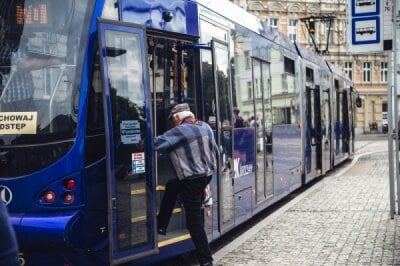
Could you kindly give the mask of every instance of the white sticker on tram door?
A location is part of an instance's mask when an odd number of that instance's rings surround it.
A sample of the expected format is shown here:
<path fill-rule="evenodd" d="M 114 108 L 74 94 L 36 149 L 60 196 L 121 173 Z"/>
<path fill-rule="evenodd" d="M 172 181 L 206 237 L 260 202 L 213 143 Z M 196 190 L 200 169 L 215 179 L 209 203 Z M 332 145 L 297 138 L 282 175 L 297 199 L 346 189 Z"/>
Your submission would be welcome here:
<path fill-rule="evenodd" d="M 36 134 L 37 126 L 37 112 L 0 112 L 0 135 L 21 134 Z"/>
<path fill-rule="evenodd" d="M 143 152 L 141 153 L 132 153 L 132 174 L 137 174 L 146 172 L 145 171 L 145 153 Z"/>
<path fill-rule="evenodd" d="M 124 120 L 126 121 L 121 121 L 120 126 L 121 142 L 124 144 L 135 144 L 139 143 L 141 139 L 140 130 L 140 124 L 138 120 Z"/>

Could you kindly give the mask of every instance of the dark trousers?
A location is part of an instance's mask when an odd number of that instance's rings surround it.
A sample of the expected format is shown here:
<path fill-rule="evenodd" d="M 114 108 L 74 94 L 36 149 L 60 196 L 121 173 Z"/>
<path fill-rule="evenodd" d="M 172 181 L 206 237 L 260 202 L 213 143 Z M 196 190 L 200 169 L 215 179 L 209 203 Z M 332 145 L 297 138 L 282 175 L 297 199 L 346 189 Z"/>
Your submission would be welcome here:
<path fill-rule="evenodd" d="M 186 216 L 186 225 L 196 249 L 197 256 L 200 264 L 211 262 L 212 258 L 206 234 L 204 228 L 204 214 L 201 208 L 203 197 L 203 192 L 207 185 L 211 181 L 211 176 L 207 176 L 203 177 L 199 177 L 194 179 L 180 180 L 176 178 L 168 181 L 166 185 L 166 189 L 162 200 L 159 213 L 157 217 L 158 227 L 167 229 L 178 194 L 180 194 L 183 202 Z"/>
<path fill-rule="evenodd" d="M 0 266 L 16 266 L 20 265 L 18 253 L 18 248 L 16 239 L 14 231 L 10 223 L 8 216 L 7 210 L 2 201 L 0 199 L 0 238 L 1 236 L 0 245 Z"/>

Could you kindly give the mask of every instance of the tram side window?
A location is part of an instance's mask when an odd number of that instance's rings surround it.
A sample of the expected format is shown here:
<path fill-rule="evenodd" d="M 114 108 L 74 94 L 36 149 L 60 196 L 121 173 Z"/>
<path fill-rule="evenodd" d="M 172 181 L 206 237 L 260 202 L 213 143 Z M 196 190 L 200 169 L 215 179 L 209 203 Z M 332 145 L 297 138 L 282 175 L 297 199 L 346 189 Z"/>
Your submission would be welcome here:
<path fill-rule="evenodd" d="M 287 89 L 286 102 L 288 113 L 287 117 L 286 124 L 296 124 L 300 121 L 299 114 L 296 112 L 298 109 L 296 97 L 296 91 L 295 70 L 295 63 L 292 59 L 285 57 L 284 63 Z"/>
<path fill-rule="evenodd" d="M 316 137 L 315 124 L 316 119 L 315 106 L 315 102 L 314 79 L 314 70 L 311 68 L 306 67 L 306 101 L 307 123 L 310 130 L 310 136 L 312 140 L 312 142 L 314 142 Z"/>
<path fill-rule="evenodd" d="M 308 82 L 313 83 L 314 81 L 314 74 L 313 69 L 309 68 L 306 68 L 306 82 Z"/>
<path fill-rule="evenodd" d="M 93 68 L 91 81 L 89 87 L 89 96 L 87 106 L 88 106 L 87 113 L 86 141 L 85 161 L 87 165 L 91 164 L 105 156 L 106 152 L 104 142 L 105 144 L 105 137 L 104 116 L 102 94 L 101 74 L 101 70 L 99 60 L 98 52 L 97 50 L 94 59 Z"/>
<path fill-rule="evenodd" d="M 341 113 L 342 107 L 342 99 L 340 89 L 339 81 L 337 80 L 335 80 L 336 98 L 336 118 L 338 122 L 341 122 L 342 120 L 342 111 Z"/>
<path fill-rule="evenodd" d="M 284 56 L 279 50 L 271 48 L 271 74 L 272 96 L 272 106 L 273 124 L 296 124 L 298 119 L 296 116 L 296 98 L 295 69 L 294 60 L 291 59 Z"/>
<path fill-rule="evenodd" d="M 156 102 L 156 108 L 155 112 L 156 118 L 156 135 L 160 135 L 173 126 L 167 118 L 172 107 L 178 103 L 185 102 L 190 105 L 192 112 L 196 113 L 196 97 L 194 60 L 195 60 L 195 52 L 191 49 L 184 49 L 184 44 L 179 41 L 167 39 L 150 37 L 148 43 L 148 47 L 149 53 L 148 57 L 149 69 L 149 75 L 153 81 L 149 83 L 152 99 L 152 107 Z"/>

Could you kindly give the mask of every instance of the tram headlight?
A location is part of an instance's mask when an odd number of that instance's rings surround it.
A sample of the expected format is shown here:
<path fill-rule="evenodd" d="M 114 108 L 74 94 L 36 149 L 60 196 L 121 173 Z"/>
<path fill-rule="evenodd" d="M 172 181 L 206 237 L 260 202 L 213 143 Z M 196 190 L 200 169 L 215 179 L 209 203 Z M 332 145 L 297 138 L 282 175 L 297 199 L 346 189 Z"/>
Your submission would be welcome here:
<path fill-rule="evenodd" d="M 49 190 L 45 192 L 44 192 L 42 197 L 45 202 L 50 204 L 54 202 L 56 198 L 56 196 L 55 192 L 54 192 L 50 190 Z"/>
<path fill-rule="evenodd" d="M 75 199 L 75 195 L 73 193 L 67 192 L 68 193 L 64 193 L 62 197 L 62 199 L 65 204 L 69 204 L 73 203 Z"/>

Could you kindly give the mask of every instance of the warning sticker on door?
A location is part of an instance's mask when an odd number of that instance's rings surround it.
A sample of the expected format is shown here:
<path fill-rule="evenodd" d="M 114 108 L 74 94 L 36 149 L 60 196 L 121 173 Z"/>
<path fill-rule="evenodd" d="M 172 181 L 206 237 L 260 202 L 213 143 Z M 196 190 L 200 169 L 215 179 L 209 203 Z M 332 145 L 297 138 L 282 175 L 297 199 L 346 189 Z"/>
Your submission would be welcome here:
<path fill-rule="evenodd" d="M 146 172 L 145 171 L 145 154 L 144 152 L 142 153 L 132 153 L 132 174 L 137 174 Z"/>
<path fill-rule="evenodd" d="M 135 144 L 139 143 L 141 139 L 140 132 L 140 125 L 138 120 L 124 120 L 126 121 L 121 121 L 120 126 L 121 142 L 124 144 Z"/>

